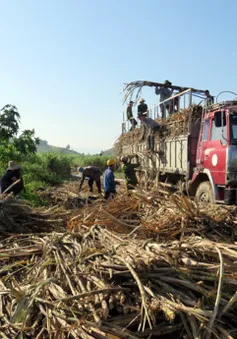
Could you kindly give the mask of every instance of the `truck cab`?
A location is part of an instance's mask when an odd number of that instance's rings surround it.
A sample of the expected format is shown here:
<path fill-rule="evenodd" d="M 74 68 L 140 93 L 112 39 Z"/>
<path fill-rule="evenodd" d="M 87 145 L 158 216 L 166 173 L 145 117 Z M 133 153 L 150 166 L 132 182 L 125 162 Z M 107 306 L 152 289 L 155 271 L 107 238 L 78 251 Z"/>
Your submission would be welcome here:
<path fill-rule="evenodd" d="M 203 110 L 200 132 L 199 139 L 197 147 L 196 166 L 193 173 L 192 182 L 197 188 L 197 196 L 200 201 L 223 202 L 229 204 L 236 203 L 237 173 L 237 101 L 227 101 L 221 103 L 212 105 L 210 108 Z"/>

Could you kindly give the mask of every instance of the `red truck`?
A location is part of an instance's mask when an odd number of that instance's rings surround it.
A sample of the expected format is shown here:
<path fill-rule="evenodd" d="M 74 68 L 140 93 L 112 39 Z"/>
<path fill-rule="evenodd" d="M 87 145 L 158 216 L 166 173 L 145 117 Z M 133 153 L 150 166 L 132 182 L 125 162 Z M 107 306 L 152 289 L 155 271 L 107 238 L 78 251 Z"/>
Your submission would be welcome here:
<path fill-rule="evenodd" d="M 220 202 L 228 204 L 237 204 L 237 101 L 227 101 L 207 104 L 206 97 L 206 91 L 197 90 L 190 88 L 185 89 L 177 86 L 173 86 L 178 92 L 173 91 L 173 96 L 168 99 L 170 103 L 179 100 L 180 104 L 181 113 L 177 112 L 172 114 L 171 121 L 163 124 L 170 127 L 171 131 L 177 127 L 181 123 L 178 116 L 183 117 L 182 112 L 189 112 L 190 117 L 186 120 L 186 127 L 177 135 L 170 133 L 161 137 L 158 131 L 155 141 L 155 146 L 153 152 L 148 152 L 146 140 L 142 140 L 138 137 L 140 126 L 130 132 L 126 132 L 126 122 L 123 122 L 123 127 L 122 134 L 117 143 L 119 156 L 126 155 L 139 155 L 140 168 L 139 172 L 148 180 L 157 180 L 169 183 L 174 186 L 181 182 L 191 196 L 195 196 L 198 201 L 209 202 Z M 164 103 L 160 103 L 153 108 L 149 112 L 150 117 L 155 118 L 159 115 L 159 106 Z M 197 99 L 202 102 L 195 103 Z M 155 110 L 156 115 L 152 116 Z M 183 108 L 181 102 L 184 102 Z M 175 116 L 177 113 L 177 120 Z"/>

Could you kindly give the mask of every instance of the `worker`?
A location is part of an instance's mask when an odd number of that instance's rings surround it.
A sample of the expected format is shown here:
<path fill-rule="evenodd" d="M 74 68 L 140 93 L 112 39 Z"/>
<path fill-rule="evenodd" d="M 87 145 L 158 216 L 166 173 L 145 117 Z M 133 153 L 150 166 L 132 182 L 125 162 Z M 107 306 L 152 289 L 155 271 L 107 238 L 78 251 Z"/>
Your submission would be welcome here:
<path fill-rule="evenodd" d="M 143 130 L 141 139 L 144 139 L 144 136 L 146 132 L 147 129 L 148 131 L 148 138 L 147 140 L 148 144 L 148 150 L 154 151 L 154 134 L 155 132 L 160 130 L 160 126 L 156 121 L 151 118 L 145 116 L 147 115 L 143 114 L 140 114 L 139 113 L 138 118 L 141 122 L 143 127 Z"/>
<path fill-rule="evenodd" d="M 121 161 L 123 164 L 123 171 L 125 176 L 127 191 L 133 190 L 136 186 L 138 183 L 137 176 L 136 178 L 135 168 L 139 167 L 140 165 L 139 163 L 133 164 L 131 162 L 131 158 L 130 158 L 127 156 L 123 156 L 121 157 Z"/>
<path fill-rule="evenodd" d="M 181 94 L 184 90 L 183 88 L 180 88 L 178 93 L 174 93 L 177 95 L 178 94 L 180 95 L 178 96 L 173 99 L 172 108 L 174 113 L 178 112 L 180 108 L 180 104 Z"/>
<path fill-rule="evenodd" d="M 11 193 L 15 196 L 20 193 L 20 191 L 24 189 L 23 179 L 22 176 L 21 165 L 17 163 L 14 161 L 9 161 L 8 166 L 8 167 L 5 173 L 2 177 L 0 181 L 0 192 L 3 193 L 7 193 L 7 194 Z"/>
<path fill-rule="evenodd" d="M 170 100 L 167 100 L 168 99 L 171 97 L 172 93 L 172 92 L 169 88 L 172 84 L 169 80 L 165 80 L 164 85 L 159 87 L 156 87 L 155 89 L 155 93 L 158 95 L 160 95 L 160 107 L 162 118 L 163 120 L 166 116 L 166 109 L 170 115 L 171 111 L 172 113 L 172 104 Z M 164 100 L 165 102 L 163 103 Z M 165 101 L 166 99 L 167 101 Z"/>
<path fill-rule="evenodd" d="M 142 100 L 141 98 L 139 102 L 141 103 L 138 105 L 138 115 L 141 114 L 147 113 L 146 114 L 147 116 L 148 111 L 148 107 L 146 103 L 145 105 L 145 101 L 142 97 Z"/>
<path fill-rule="evenodd" d="M 104 190 L 105 194 L 104 195 L 105 199 L 107 199 L 114 196 L 116 193 L 116 185 L 120 184 L 115 180 L 114 172 L 115 164 L 115 163 L 114 159 L 110 159 L 107 162 L 107 166 L 109 167 L 105 170 L 104 175 Z"/>
<path fill-rule="evenodd" d="M 88 183 L 90 193 L 91 192 L 93 192 L 93 185 L 95 180 L 99 195 L 101 192 L 101 182 L 100 177 L 103 173 L 102 172 L 98 167 L 92 166 L 88 166 L 84 168 L 82 167 L 79 168 L 79 172 L 83 173 L 82 174 L 81 181 L 80 185 L 79 190 L 81 189 L 85 178 L 88 178 Z"/>
<path fill-rule="evenodd" d="M 210 94 L 209 90 L 205 90 L 204 94 L 206 95 L 205 103 L 206 107 L 207 107 L 213 104 L 214 102 L 214 97 Z"/>
<path fill-rule="evenodd" d="M 130 121 L 131 125 L 130 131 L 132 131 L 135 127 L 137 125 L 137 121 L 136 120 L 133 116 L 132 108 L 134 103 L 133 101 L 130 101 L 127 107 L 126 113 L 127 115 L 127 120 Z"/>

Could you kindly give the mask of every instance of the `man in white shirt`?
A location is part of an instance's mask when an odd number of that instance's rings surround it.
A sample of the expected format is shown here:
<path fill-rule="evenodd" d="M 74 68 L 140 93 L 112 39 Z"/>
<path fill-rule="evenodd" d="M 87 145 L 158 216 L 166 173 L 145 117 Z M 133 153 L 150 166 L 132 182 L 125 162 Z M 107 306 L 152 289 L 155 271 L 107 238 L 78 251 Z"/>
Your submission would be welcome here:
<path fill-rule="evenodd" d="M 167 99 L 168 99 L 172 96 L 172 92 L 169 88 L 172 84 L 169 80 L 165 80 L 164 85 L 165 86 L 157 87 L 155 89 L 155 93 L 158 95 L 160 95 L 160 103 L 161 101 L 160 107 L 162 118 L 165 118 L 166 114 L 166 109 L 170 115 L 171 112 L 172 110 L 172 105 L 171 100 L 168 100 L 163 103 L 162 102 Z"/>

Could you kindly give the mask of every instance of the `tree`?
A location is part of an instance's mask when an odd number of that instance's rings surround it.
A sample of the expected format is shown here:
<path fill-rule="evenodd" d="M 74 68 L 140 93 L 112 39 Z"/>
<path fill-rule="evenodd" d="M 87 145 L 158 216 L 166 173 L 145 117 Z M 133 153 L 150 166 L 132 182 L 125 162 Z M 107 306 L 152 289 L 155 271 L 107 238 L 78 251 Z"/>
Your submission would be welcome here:
<path fill-rule="evenodd" d="M 70 146 L 69 143 L 66 147 L 67 150 L 70 150 Z"/>
<path fill-rule="evenodd" d="M 7 104 L 0 111 L 0 141 L 7 142 L 14 136 L 18 134 L 19 129 L 20 115 L 18 111 L 16 106 Z"/>
<path fill-rule="evenodd" d="M 37 146 L 39 143 L 39 138 L 35 137 L 35 133 L 34 129 L 30 130 L 25 130 L 18 136 L 20 120 L 20 115 L 16 106 L 7 104 L 0 111 L 0 159 L 5 162 L 11 158 L 17 160 L 21 160 L 25 156 L 29 154 L 33 154 L 37 152 Z"/>
<path fill-rule="evenodd" d="M 30 153 L 36 153 L 37 151 L 37 145 L 38 145 L 40 141 L 38 137 L 37 139 L 34 134 L 35 134 L 34 128 L 33 130 L 24 130 L 21 135 L 17 138 L 15 138 L 13 139 L 13 143 L 18 151 L 23 154 L 26 155 Z"/>

